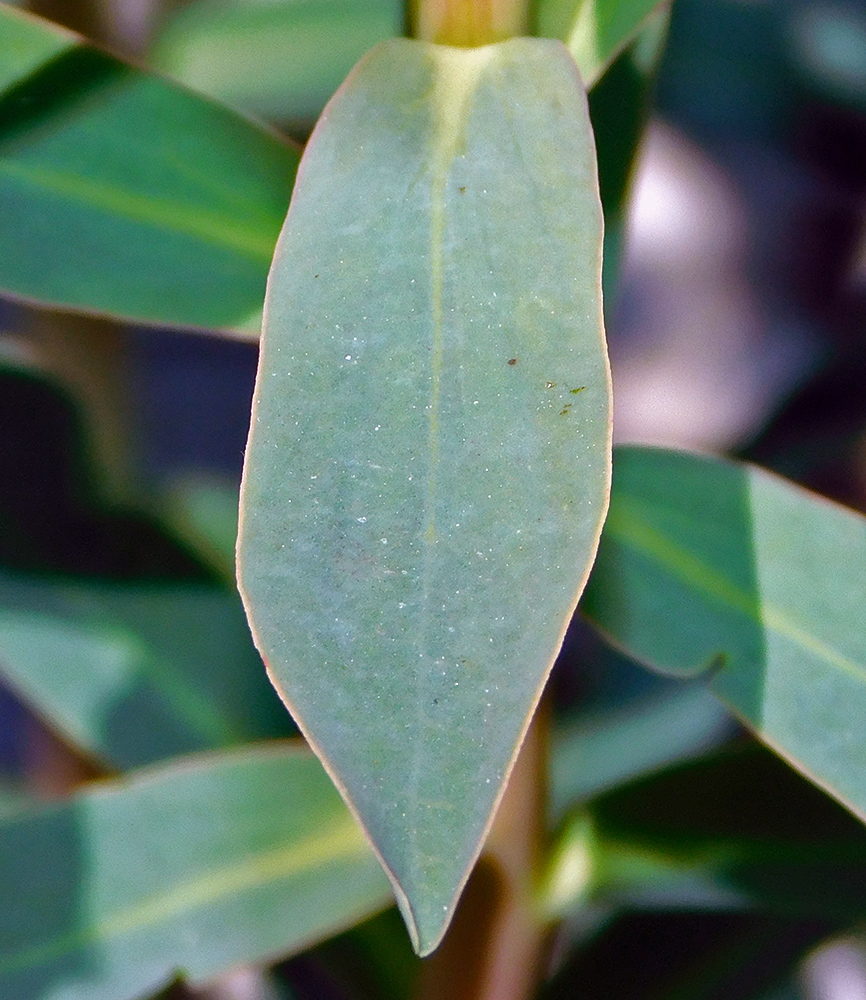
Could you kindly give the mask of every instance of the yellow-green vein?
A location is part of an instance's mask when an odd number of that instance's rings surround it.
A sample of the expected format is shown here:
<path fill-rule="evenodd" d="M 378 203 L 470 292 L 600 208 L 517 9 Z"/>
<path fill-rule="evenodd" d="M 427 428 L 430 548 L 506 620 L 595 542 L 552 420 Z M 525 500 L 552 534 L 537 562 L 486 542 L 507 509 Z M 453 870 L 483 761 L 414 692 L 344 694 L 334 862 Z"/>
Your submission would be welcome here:
<path fill-rule="evenodd" d="M 180 203 L 166 203 L 115 187 L 103 181 L 92 181 L 86 178 L 6 159 L 0 161 L 0 173 L 16 181 L 41 188 L 53 194 L 104 212 L 114 217 L 189 237 L 200 239 L 215 246 L 234 251 L 265 265 L 270 262 L 278 233 L 256 232 L 238 225 L 237 220 L 232 220 L 197 210 L 191 210 Z"/>
<path fill-rule="evenodd" d="M 103 919 L 65 934 L 46 943 L 0 960 L 0 975 L 5 975 L 54 960 L 80 948 L 153 927 L 199 908 L 213 905 L 224 899 L 278 881 L 296 877 L 328 863 L 351 858 L 372 856 L 361 831 L 346 813 L 328 830 L 318 831 L 297 842 L 245 857 L 234 864 L 206 873 L 163 892 L 147 897 Z"/>
<path fill-rule="evenodd" d="M 444 350 L 444 303 L 445 239 L 447 184 L 451 166 L 463 140 L 469 103 L 482 70 L 494 53 L 491 47 L 475 50 L 441 50 L 437 55 L 436 73 L 430 97 L 434 118 L 430 219 L 431 314 L 432 321 L 431 388 L 428 418 L 430 468 L 427 487 L 428 497 L 425 538 L 429 545 L 436 540 L 435 505 L 437 470 L 439 459 L 439 415 L 442 369 Z"/>
<path fill-rule="evenodd" d="M 774 631 L 819 658 L 862 681 L 866 678 L 863 665 L 857 663 L 811 634 L 791 619 L 789 615 L 757 594 L 750 594 L 681 546 L 652 527 L 642 518 L 635 505 L 619 500 L 612 503 L 605 530 L 616 539 L 643 552 L 671 571 L 680 579 L 690 584 L 717 602 L 741 613 L 760 627 Z"/>

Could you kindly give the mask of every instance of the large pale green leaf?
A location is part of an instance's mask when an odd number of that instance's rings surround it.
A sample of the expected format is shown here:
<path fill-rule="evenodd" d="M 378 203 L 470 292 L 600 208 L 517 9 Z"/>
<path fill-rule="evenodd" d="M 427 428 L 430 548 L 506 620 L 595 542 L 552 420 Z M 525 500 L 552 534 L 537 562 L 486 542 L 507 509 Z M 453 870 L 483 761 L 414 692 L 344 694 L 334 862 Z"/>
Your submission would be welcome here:
<path fill-rule="evenodd" d="M 575 0 L 538 0 L 536 7 L 537 34 L 561 39 L 568 47 L 575 59 L 587 88 L 593 86 L 614 59 L 634 37 L 656 9 L 668 7 L 664 0 Z M 664 21 L 659 20 L 657 30 L 664 31 Z"/>
<path fill-rule="evenodd" d="M 312 123 L 358 59 L 378 41 L 403 33 L 404 5 L 400 0 L 201 0 L 172 13 L 151 54 L 152 62 L 178 79 L 233 105 L 284 122 Z"/>
<path fill-rule="evenodd" d="M 24 578 L 0 575 L 0 673 L 29 705 L 72 744 L 114 767 L 123 768 L 149 762 L 177 753 L 223 746 L 285 732 L 282 708 L 262 675 L 260 658 L 253 647 L 239 601 L 232 594 L 210 586 L 114 585 Z"/>
<path fill-rule="evenodd" d="M 402 40 L 383 43 L 365 58 L 327 109 L 311 141 L 272 270 L 241 511 L 240 578 L 256 639 L 279 690 L 361 820 L 390 872 L 415 945 L 423 953 L 435 948 L 482 842 L 496 802 L 591 563 L 608 495 L 609 379 L 600 318 L 600 208 L 585 97 L 569 54 L 558 42 L 523 39 L 475 50 L 457 50 Z"/>
<path fill-rule="evenodd" d="M 53 306 L 120 316 L 148 323 L 232 328 L 257 334 L 267 269 L 288 201 L 298 158 L 296 151 L 267 131 L 231 111 L 160 78 L 129 67 L 49 23 L 0 4 L 0 291 Z"/>
<path fill-rule="evenodd" d="M 644 448 L 617 449 L 610 513 L 583 609 L 590 619 L 637 659 L 664 672 L 689 676 L 715 666 L 711 687 L 773 748 L 861 817 L 866 815 L 866 519 L 755 467 L 691 454 Z"/>
<path fill-rule="evenodd" d="M 182 971 L 195 983 L 236 965 L 297 951 L 383 907 L 390 901 L 389 886 L 363 836 L 315 758 L 304 749 L 276 744 L 270 747 L 196 759 L 86 791 L 65 804 L 0 819 L 0 995 L 16 1000 L 124 1000 L 143 996 Z"/>

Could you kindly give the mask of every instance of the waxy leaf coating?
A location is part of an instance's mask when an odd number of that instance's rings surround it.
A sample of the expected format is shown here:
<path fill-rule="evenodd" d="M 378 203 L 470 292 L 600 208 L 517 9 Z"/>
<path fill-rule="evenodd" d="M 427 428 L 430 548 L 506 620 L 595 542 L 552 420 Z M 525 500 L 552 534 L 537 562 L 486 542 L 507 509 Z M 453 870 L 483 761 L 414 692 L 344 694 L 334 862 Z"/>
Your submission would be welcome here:
<path fill-rule="evenodd" d="M 558 41 L 520 39 L 471 51 L 400 40 L 383 43 L 362 60 L 327 108 L 307 148 L 270 276 L 262 347 L 242 496 L 238 573 L 253 631 L 277 688 L 367 832 L 391 877 L 417 951 L 429 953 L 439 942 L 491 821 L 498 799 L 593 559 L 609 491 L 610 395 L 600 302 L 601 220 L 593 145 L 584 92 L 572 58 Z"/>

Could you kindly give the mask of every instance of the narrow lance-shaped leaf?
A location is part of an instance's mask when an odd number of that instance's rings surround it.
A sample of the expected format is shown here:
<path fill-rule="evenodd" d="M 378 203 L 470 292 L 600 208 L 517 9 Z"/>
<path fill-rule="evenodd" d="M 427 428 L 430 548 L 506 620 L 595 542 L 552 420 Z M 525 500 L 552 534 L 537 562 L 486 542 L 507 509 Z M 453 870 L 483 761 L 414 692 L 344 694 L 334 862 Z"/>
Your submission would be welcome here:
<path fill-rule="evenodd" d="M 866 809 L 866 519 L 756 467 L 654 448 L 618 448 L 611 507 L 597 563 L 582 606 L 588 617 L 633 656 L 655 669 L 685 677 L 715 667 L 710 683 L 713 690 L 776 751 L 864 819 Z"/>
<path fill-rule="evenodd" d="M 0 817 L 0 996 L 16 1000 L 132 1000 L 146 995 L 180 972 L 195 983 L 209 979 L 237 964 L 279 957 L 303 949 L 388 905 L 388 885 L 367 843 L 314 757 L 303 748 L 276 744 L 270 747 L 196 758 L 81 793 L 65 804 Z"/>
<path fill-rule="evenodd" d="M 299 154 L 271 133 L 233 112 L 168 81 L 124 64 L 61 28 L 0 4 L 0 291 L 47 305 L 175 326 L 226 327 L 257 335 L 268 266 L 289 198 Z"/>
<path fill-rule="evenodd" d="M 327 109 L 311 140 L 272 270 L 242 501 L 239 568 L 248 614 L 273 680 L 371 837 L 391 876 L 416 948 L 424 954 L 437 946 L 475 857 L 591 563 L 607 501 L 610 445 L 609 380 L 600 313 L 600 214 L 593 146 L 583 90 L 568 52 L 557 42 L 523 39 L 473 51 L 400 40 L 381 44 L 362 62 Z"/>

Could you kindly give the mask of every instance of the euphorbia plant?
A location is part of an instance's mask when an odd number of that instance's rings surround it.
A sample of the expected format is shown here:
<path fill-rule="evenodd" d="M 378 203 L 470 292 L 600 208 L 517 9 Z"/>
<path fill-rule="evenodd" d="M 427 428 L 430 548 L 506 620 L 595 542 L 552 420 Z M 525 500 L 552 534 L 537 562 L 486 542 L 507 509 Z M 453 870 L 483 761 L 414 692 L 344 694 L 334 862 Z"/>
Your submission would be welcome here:
<path fill-rule="evenodd" d="M 415 38 L 386 40 L 364 56 L 323 112 L 304 153 L 270 272 L 242 498 L 238 576 L 253 632 L 274 683 L 382 860 L 418 953 L 436 949 L 489 831 L 549 671 L 592 566 L 610 495 L 611 511 L 583 610 L 604 633 L 655 670 L 684 676 L 708 672 L 711 687 L 761 738 L 860 817 L 866 813 L 864 519 L 751 467 L 664 450 L 619 449 L 611 492 L 610 389 L 601 318 L 602 211 L 586 91 L 638 29 L 651 3 L 521 4 L 422 2 L 412 11 Z M 0 983 L 12 997 L 138 997 L 179 969 L 199 981 L 232 965 L 293 952 L 382 908 L 390 892 L 365 840 L 311 754 L 295 744 L 223 749 L 280 733 L 236 603 L 219 591 L 9 577 L 0 628 L 0 658 L 12 683 L 71 742 L 113 770 L 196 749 L 210 753 L 46 809 L 18 802 L 0 828 L 9 907 L 0 942 Z M 265 277 L 300 156 L 294 145 L 183 88 L 123 65 L 63 30 L 6 8 L 0 21 L 0 283 L 9 293 L 61 308 L 150 323 L 257 331 Z M 463 956 L 464 995 L 527 996 L 540 969 L 546 931 L 565 911 L 655 892 L 681 900 L 683 873 L 696 906 L 737 905 L 778 906 L 778 890 L 754 875 L 764 860 L 747 833 L 720 824 L 715 841 L 684 817 L 659 834 L 641 823 L 663 813 L 650 786 L 648 813 L 567 769 L 553 790 L 570 813 L 552 850 L 544 845 L 545 718 L 519 763 L 488 845 L 494 876 L 476 883 L 493 918 L 456 924 L 450 951 Z M 860 878 L 866 851 L 857 822 L 821 798 L 832 838 L 806 853 L 781 829 L 783 878 L 827 870 L 842 843 Z M 633 754 L 626 720 L 613 719 L 621 781 L 664 759 L 657 745 Z M 802 890 L 798 914 L 862 916 L 861 903 L 828 890 Z M 448 945 L 426 972 L 425 996 L 457 990 Z M 553 773 L 576 744 L 585 750 L 605 725 L 595 724 L 554 745 Z M 693 742 L 652 723 L 657 740 L 690 749 Z M 717 766 L 752 775 L 751 757 Z M 475 953 L 474 986 L 464 956 Z M 604 205 L 615 225 L 621 204 Z"/>

